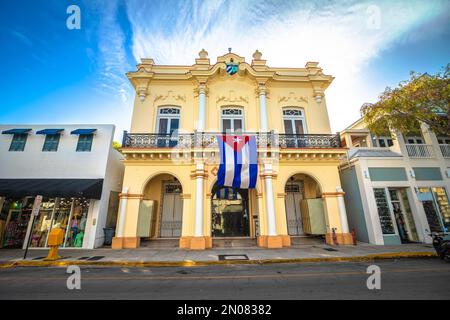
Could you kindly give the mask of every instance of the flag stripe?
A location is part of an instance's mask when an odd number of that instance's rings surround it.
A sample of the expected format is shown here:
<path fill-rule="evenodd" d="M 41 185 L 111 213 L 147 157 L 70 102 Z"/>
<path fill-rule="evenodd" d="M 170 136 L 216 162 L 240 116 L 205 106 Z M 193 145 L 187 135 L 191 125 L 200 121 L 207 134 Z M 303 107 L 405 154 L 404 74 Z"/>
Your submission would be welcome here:
<path fill-rule="evenodd" d="M 257 152 L 256 139 L 253 135 L 249 140 L 248 144 L 249 152 L 249 184 L 248 188 L 255 188 L 256 186 L 257 179 L 258 173 L 258 167 Z"/>
<path fill-rule="evenodd" d="M 220 163 L 217 176 L 218 177 L 218 181 L 217 182 L 219 186 L 223 186 L 225 181 L 225 168 L 226 164 L 225 151 L 225 143 L 222 138 L 221 136 L 217 136 L 218 146 L 219 144 L 220 158 Z"/>
<path fill-rule="evenodd" d="M 232 186 L 233 184 L 235 168 L 235 159 L 234 155 L 235 153 L 232 147 L 225 143 L 224 145 L 225 153 L 225 159 L 226 163 L 225 168 L 225 178 L 224 185 L 227 186 Z"/>
<path fill-rule="evenodd" d="M 234 172 L 234 176 L 232 184 L 233 189 L 234 188 L 240 188 L 241 182 L 241 172 L 243 160 L 242 157 L 242 148 L 241 151 L 237 151 L 233 152 L 235 161 Z M 237 150 L 237 142 L 234 142 L 234 150 Z"/>

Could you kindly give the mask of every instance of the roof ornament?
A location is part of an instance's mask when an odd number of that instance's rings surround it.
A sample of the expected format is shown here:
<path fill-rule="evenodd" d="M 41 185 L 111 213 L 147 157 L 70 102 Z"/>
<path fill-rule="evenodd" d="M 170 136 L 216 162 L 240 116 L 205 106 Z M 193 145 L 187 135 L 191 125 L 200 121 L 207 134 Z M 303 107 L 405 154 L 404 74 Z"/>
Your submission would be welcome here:
<path fill-rule="evenodd" d="M 204 49 L 202 49 L 199 53 L 199 57 L 202 59 L 204 59 L 208 58 L 208 52 Z"/>
<path fill-rule="evenodd" d="M 262 53 L 258 50 L 256 50 L 253 54 L 253 56 L 252 56 L 254 60 L 261 60 L 262 56 Z"/>
<path fill-rule="evenodd" d="M 231 53 L 232 49 L 230 46 L 228 49 L 229 53 Z"/>

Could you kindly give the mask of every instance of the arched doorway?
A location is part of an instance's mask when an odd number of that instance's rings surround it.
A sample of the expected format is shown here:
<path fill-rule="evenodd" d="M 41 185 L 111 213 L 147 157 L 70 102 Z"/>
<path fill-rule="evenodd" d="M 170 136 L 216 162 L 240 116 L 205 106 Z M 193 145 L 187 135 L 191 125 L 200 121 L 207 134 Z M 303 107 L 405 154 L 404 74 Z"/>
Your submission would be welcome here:
<path fill-rule="evenodd" d="M 286 222 L 288 234 L 293 237 L 316 236 L 321 236 L 326 234 L 326 226 L 324 208 L 321 189 L 316 180 L 307 174 L 295 174 L 289 178 L 285 185 L 285 200 Z"/>
<path fill-rule="evenodd" d="M 220 187 L 215 184 L 212 190 L 211 205 L 211 233 L 213 237 L 246 237 L 250 236 L 250 224 L 249 201 L 249 193 L 247 189 L 234 189 L 230 187 Z"/>
<path fill-rule="evenodd" d="M 182 186 L 178 179 L 172 175 L 168 174 L 159 174 L 151 179 L 147 184 L 144 190 L 144 197 L 141 203 L 140 210 L 151 210 L 149 238 L 179 238 L 181 235 L 183 206 L 182 193 L 183 191 Z"/>

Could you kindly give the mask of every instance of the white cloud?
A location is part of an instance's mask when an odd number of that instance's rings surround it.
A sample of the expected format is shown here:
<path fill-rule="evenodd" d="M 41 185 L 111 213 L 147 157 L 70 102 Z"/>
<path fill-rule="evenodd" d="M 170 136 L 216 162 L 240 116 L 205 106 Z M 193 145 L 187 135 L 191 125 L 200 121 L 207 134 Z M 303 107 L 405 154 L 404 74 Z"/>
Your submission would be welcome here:
<path fill-rule="evenodd" d="M 364 82 L 363 70 L 367 63 L 378 56 L 385 49 L 402 39 L 405 34 L 416 26 L 436 16 L 447 3 L 425 1 L 421 2 L 413 1 L 398 2 L 388 1 L 376 2 L 381 14 L 380 29 L 368 28 L 368 20 L 372 17 L 367 9 L 373 2 L 358 3 L 353 1 L 341 1 L 334 3 L 327 1 L 293 3 L 286 1 L 194 1 L 168 2 L 165 6 L 154 2 L 128 1 L 127 12 L 133 30 L 133 53 L 137 62 L 142 57 L 152 57 L 160 64 L 192 64 L 200 49 L 205 48 L 213 62 L 216 56 L 224 54 L 228 47 L 232 47 L 234 52 L 245 57 L 248 62 L 255 49 L 259 49 L 270 66 L 291 67 L 302 67 L 308 61 L 318 61 L 326 73 L 337 77 L 327 92 L 327 101 L 333 130 L 343 129 L 359 116 L 359 108 L 363 102 L 374 100 L 379 92 L 372 92 Z"/>
<path fill-rule="evenodd" d="M 132 93 L 128 80 L 124 74 L 129 71 L 131 67 L 128 63 L 126 54 L 125 43 L 125 36 L 118 22 L 118 5 L 117 1 L 110 0 L 105 3 L 101 11 L 102 17 L 100 21 L 98 39 L 99 39 L 98 46 L 100 57 L 99 74 L 100 72 L 99 83 L 100 87 L 106 94 L 111 94 L 120 101 L 125 104 L 128 100 Z"/>

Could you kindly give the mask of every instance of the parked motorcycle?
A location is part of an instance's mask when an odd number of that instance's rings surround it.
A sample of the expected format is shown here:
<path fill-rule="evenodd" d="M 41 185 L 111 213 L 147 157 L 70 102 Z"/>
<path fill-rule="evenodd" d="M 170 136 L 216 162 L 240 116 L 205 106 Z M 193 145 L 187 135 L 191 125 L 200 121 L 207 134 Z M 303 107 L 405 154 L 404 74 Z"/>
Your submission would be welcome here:
<path fill-rule="evenodd" d="M 439 233 L 433 232 L 429 234 L 432 237 L 433 241 L 433 245 L 436 251 L 436 252 L 440 258 L 448 262 L 450 262 L 450 240 L 444 240 L 444 236 L 448 235 L 448 233 L 442 232 Z"/>

